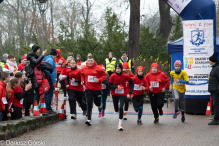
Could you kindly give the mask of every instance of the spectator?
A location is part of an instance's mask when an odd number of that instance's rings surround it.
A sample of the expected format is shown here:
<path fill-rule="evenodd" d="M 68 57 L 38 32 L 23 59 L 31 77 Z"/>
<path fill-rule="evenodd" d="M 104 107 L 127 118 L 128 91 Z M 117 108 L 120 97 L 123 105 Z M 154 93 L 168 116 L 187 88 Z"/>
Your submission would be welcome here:
<path fill-rule="evenodd" d="M 23 55 L 22 60 L 21 58 L 21 62 L 18 66 L 18 70 L 22 72 L 25 71 L 25 68 L 27 64 L 27 59 L 26 55 Z"/>
<path fill-rule="evenodd" d="M 43 50 L 43 54 L 41 56 L 40 54 L 40 47 L 37 45 L 33 45 L 32 48 L 32 52 L 28 53 L 27 56 L 27 60 L 31 61 L 30 62 L 30 64 L 33 70 L 34 70 L 35 66 L 39 64 L 40 64 L 47 52 L 47 48 L 44 52 Z M 32 87 L 35 91 L 36 95 L 34 97 L 35 99 L 33 100 L 37 100 L 38 104 L 39 102 L 40 97 L 39 90 L 39 86 L 36 81 L 35 75 L 33 75 L 33 77 L 31 79 Z"/>
<path fill-rule="evenodd" d="M 77 61 L 76 59 L 77 63 L 77 68 L 80 69 L 81 69 L 81 63 L 83 63 L 81 60 L 81 55 L 79 54 L 78 53 L 76 57 Z"/>
<path fill-rule="evenodd" d="M 71 56 L 71 58 L 72 56 L 74 60 L 74 54 L 71 52 L 69 52 L 67 57 Z"/>
<path fill-rule="evenodd" d="M 123 52 L 120 60 L 119 59 L 120 63 L 124 64 L 122 63 L 127 62 L 128 62 L 130 71 L 134 74 L 134 66 L 132 61 L 129 57 L 128 59 L 128 55 L 127 52 Z"/>
<path fill-rule="evenodd" d="M 6 53 L 4 53 L 2 59 L 1 58 L 1 63 L 2 69 L 3 69 L 6 63 L 7 57 L 8 59 L 8 54 Z"/>
<path fill-rule="evenodd" d="M 9 55 L 7 61 L 5 62 L 7 62 L 4 67 L 3 71 L 9 71 L 11 79 L 12 78 L 14 77 L 14 75 L 18 69 L 17 67 L 17 63 L 16 63 L 14 55 Z"/>
<path fill-rule="evenodd" d="M 113 53 L 111 52 L 109 52 L 108 56 L 109 57 L 105 59 L 105 61 L 106 65 L 105 63 L 106 72 L 107 72 L 110 77 L 112 73 L 113 74 L 115 70 L 115 66 L 116 62 L 117 61 L 115 57 L 113 57 Z"/>
<path fill-rule="evenodd" d="M 53 96 L 53 92 L 54 88 L 56 85 L 56 70 L 55 59 L 57 55 L 57 53 L 55 49 L 51 49 L 50 54 L 51 55 L 49 55 L 43 59 L 43 61 L 47 61 L 46 62 L 51 64 L 53 68 L 53 72 L 51 74 L 49 71 L 45 71 L 48 72 L 50 75 L 49 83 L 50 85 L 50 90 L 46 93 L 44 95 L 45 100 L 46 104 L 47 113 L 50 114 L 52 114 L 57 113 L 53 111 L 51 107 L 51 100 Z"/>

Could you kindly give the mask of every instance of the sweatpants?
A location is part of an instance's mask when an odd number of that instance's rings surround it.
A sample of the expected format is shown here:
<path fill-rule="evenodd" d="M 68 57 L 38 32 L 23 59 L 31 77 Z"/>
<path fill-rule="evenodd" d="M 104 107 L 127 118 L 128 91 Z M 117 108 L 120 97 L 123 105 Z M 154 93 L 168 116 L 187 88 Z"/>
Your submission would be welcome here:
<path fill-rule="evenodd" d="M 164 97 L 165 93 L 149 93 L 150 100 L 151 104 L 151 106 L 154 116 L 154 118 L 158 118 L 159 117 L 158 110 L 162 110 L 162 108 L 164 105 Z"/>
<path fill-rule="evenodd" d="M 109 94 L 102 94 L 101 99 L 102 104 L 103 104 L 102 108 L 97 109 L 99 110 L 100 113 L 101 111 L 106 109 L 106 103 L 107 95 Z"/>
<path fill-rule="evenodd" d="M 118 103 L 120 100 L 120 103 L 119 112 L 120 110 L 119 115 L 119 119 L 123 119 L 123 115 L 124 113 L 123 108 L 126 98 L 126 96 L 116 95 L 112 95 L 113 101 L 115 112 L 118 112 Z"/>
<path fill-rule="evenodd" d="M 184 111 L 185 109 L 185 98 L 184 100 L 185 93 L 181 93 L 176 89 L 174 89 L 175 100 L 174 101 L 175 107 L 175 111 L 178 111 L 179 105 L 180 105 L 181 110 Z"/>
<path fill-rule="evenodd" d="M 211 93 L 212 98 L 213 102 L 214 110 L 214 120 L 215 120 L 219 121 L 219 93 Z"/>
<path fill-rule="evenodd" d="M 79 103 L 82 110 L 85 111 L 87 110 L 86 103 L 82 100 L 83 96 L 83 91 L 76 91 L 72 89 L 69 89 L 68 92 L 69 98 L 70 114 L 76 114 L 76 101 L 78 101 L 78 103 Z"/>
<path fill-rule="evenodd" d="M 93 91 L 91 90 L 86 89 L 85 91 L 85 95 L 87 103 L 87 114 L 88 120 L 91 120 L 92 113 L 93 103 L 94 101 L 94 103 L 98 108 L 102 108 L 101 98 L 102 90 Z"/>
<path fill-rule="evenodd" d="M 128 98 L 127 97 L 126 95 L 125 104 L 124 111 L 128 111 L 129 106 L 129 102 L 132 100 Z"/>
<path fill-rule="evenodd" d="M 13 105 L 12 104 L 12 108 L 15 110 L 12 112 L 11 113 L 11 120 L 16 120 L 17 119 L 22 118 L 22 108 L 17 107 Z"/>
<path fill-rule="evenodd" d="M 143 94 L 141 95 L 134 95 L 132 99 L 133 105 L 135 111 L 138 112 L 138 120 L 140 120 L 142 115 L 143 109 L 143 101 L 144 95 Z"/>

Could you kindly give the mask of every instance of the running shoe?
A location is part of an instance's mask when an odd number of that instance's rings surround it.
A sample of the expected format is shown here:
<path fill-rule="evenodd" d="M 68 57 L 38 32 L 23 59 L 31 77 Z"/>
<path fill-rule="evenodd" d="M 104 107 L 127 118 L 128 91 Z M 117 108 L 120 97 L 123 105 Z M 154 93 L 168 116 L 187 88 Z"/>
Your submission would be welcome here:
<path fill-rule="evenodd" d="M 126 114 L 128 113 L 124 112 L 124 116 L 123 119 L 126 120 L 127 120 Z"/>
<path fill-rule="evenodd" d="M 101 112 L 99 112 L 98 116 L 100 119 L 102 115 Z"/>
<path fill-rule="evenodd" d="M 85 116 L 86 115 L 86 111 L 83 111 L 83 115 Z"/>
<path fill-rule="evenodd" d="M 214 119 L 213 121 L 212 119 L 212 121 L 207 124 L 209 125 L 219 125 L 219 121 L 218 121 Z"/>
<path fill-rule="evenodd" d="M 105 110 L 102 110 L 102 117 L 106 116 L 105 115 Z"/>
<path fill-rule="evenodd" d="M 72 114 L 71 119 L 77 119 L 77 115 L 76 114 Z"/>
<path fill-rule="evenodd" d="M 137 120 L 137 124 L 142 125 L 142 121 L 141 120 Z"/>
<path fill-rule="evenodd" d="M 88 120 L 84 123 L 87 124 L 88 126 L 92 125 L 92 124 L 91 120 Z"/>
<path fill-rule="evenodd" d="M 185 115 L 182 115 L 181 121 L 184 122 L 185 120 Z"/>
<path fill-rule="evenodd" d="M 154 123 L 154 124 L 159 123 L 159 119 L 157 118 L 155 118 Z"/>
<path fill-rule="evenodd" d="M 177 117 L 177 112 L 175 112 L 173 116 L 174 119 L 178 118 Z"/>
<path fill-rule="evenodd" d="M 118 126 L 118 130 L 121 131 L 123 131 L 123 124 L 119 124 Z"/>
<path fill-rule="evenodd" d="M 159 115 L 162 116 L 163 114 L 163 110 L 161 109 L 159 109 Z"/>

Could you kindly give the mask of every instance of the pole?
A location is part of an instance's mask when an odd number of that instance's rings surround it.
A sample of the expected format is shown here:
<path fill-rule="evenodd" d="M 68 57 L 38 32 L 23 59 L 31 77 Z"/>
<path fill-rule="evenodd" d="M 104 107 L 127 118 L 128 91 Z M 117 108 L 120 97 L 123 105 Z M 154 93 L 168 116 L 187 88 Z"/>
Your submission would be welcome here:
<path fill-rule="evenodd" d="M 44 11 L 41 16 L 42 16 L 42 53 L 44 50 Z"/>

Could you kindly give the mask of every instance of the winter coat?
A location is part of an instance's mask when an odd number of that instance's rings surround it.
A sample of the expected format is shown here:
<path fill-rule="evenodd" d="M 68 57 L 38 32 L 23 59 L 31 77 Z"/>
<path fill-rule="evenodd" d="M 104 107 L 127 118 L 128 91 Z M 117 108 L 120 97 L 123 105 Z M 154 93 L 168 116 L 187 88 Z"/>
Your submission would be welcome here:
<path fill-rule="evenodd" d="M 42 60 L 45 61 L 50 64 L 51 64 L 53 68 L 53 72 L 51 74 L 48 70 L 44 70 L 48 73 L 49 73 L 51 79 L 54 84 L 56 81 L 56 66 L 55 61 L 52 55 L 49 55 L 47 56 Z"/>
<path fill-rule="evenodd" d="M 213 93 L 217 93 L 219 90 L 219 61 L 214 65 L 213 64 L 212 69 L 210 73 L 210 77 L 208 87 L 208 92 Z"/>
<path fill-rule="evenodd" d="M 24 98 L 24 104 L 28 102 L 29 103 L 33 103 L 34 101 L 34 89 L 32 88 L 28 90 L 25 97 Z M 23 80 L 25 81 L 21 84 L 24 86 L 21 86 L 24 91 L 25 89 L 25 84 L 28 84 L 30 82 L 27 80 Z"/>

